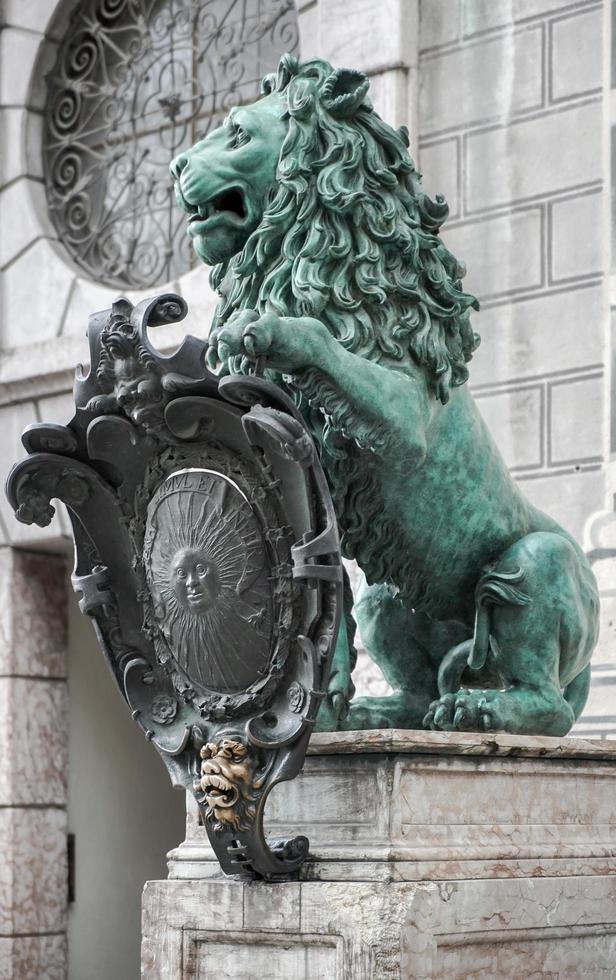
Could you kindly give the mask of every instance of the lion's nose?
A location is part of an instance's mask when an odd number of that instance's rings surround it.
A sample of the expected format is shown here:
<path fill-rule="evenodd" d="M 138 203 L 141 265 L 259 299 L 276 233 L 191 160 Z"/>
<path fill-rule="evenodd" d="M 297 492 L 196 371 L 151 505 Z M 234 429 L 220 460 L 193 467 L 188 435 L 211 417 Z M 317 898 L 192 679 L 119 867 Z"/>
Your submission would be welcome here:
<path fill-rule="evenodd" d="M 170 171 L 173 178 L 178 179 L 188 163 L 188 154 L 185 152 L 181 153 L 173 159 L 170 165 Z"/>

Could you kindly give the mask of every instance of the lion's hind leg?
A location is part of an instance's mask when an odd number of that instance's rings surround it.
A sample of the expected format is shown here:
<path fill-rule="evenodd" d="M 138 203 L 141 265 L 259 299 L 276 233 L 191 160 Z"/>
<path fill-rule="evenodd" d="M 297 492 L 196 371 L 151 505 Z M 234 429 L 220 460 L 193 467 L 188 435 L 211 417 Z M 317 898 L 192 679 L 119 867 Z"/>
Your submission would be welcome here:
<path fill-rule="evenodd" d="M 478 587 L 477 618 L 473 648 L 469 656 L 469 667 L 482 667 L 486 656 L 496 679 L 496 687 L 484 689 L 466 689 L 445 693 L 431 705 L 424 721 L 426 727 L 443 730 L 496 731 L 524 734 L 565 735 L 583 708 L 588 688 L 588 665 L 597 637 L 598 601 L 594 578 L 582 553 L 563 535 L 552 532 L 534 532 L 512 545 L 486 575 L 492 577 L 493 589 Z M 500 593 L 495 584 L 500 580 Z"/>
<path fill-rule="evenodd" d="M 369 655 L 381 669 L 385 678 L 394 690 L 391 695 L 379 697 L 359 697 L 351 701 L 350 710 L 342 726 L 346 729 L 394 728 L 421 729 L 423 718 L 431 702 L 438 694 L 437 677 L 438 663 L 443 654 L 463 630 L 462 624 L 455 624 L 452 631 L 447 624 L 433 624 L 427 618 L 416 613 L 398 597 L 393 596 L 387 586 L 379 584 L 369 586 L 364 582 L 357 595 L 354 612 L 362 639 Z M 439 628 L 442 635 L 435 641 L 435 625 Z"/>

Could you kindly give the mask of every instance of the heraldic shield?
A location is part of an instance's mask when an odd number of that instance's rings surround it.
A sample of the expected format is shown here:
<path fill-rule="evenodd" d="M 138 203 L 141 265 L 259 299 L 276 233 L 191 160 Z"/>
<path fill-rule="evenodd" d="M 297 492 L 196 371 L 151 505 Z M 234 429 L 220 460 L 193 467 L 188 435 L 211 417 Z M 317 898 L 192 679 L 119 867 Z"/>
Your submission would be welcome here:
<path fill-rule="evenodd" d="M 313 441 L 292 401 L 277 385 L 257 375 L 233 375 L 220 380 L 205 367 L 206 344 L 188 335 L 175 353 L 164 357 L 149 340 L 146 328 L 181 321 L 187 311 L 183 298 L 167 294 L 133 305 L 122 297 L 89 320 L 90 369 L 75 373 L 75 416 L 67 425 L 39 424 L 27 427 L 22 442 L 30 455 L 11 470 L 6 492 L 20 522 L 48 524 L 53 514 L 52 497 L 65 502 L 73 525 L 76 558 L 73 582 L 83 612 L 92 618 L 102 651 L 133 716 L 164 759 L 173 781 L 195 793 L 212 846 L 224 871 L 273 879 L 296 873 L 307 854 L 308 839 L 265 840 L 262 817 L 267 794 L 276 783 L 298 774 L 327 681 L 342 608 L 342 572 L 333 506 Z"/>

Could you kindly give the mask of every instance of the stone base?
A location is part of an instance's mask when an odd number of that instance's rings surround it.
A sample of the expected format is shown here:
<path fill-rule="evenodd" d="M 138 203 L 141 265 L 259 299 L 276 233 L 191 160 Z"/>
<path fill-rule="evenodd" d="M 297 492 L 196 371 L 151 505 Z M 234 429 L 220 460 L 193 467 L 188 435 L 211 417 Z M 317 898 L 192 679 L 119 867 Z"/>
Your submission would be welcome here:
<path fill-rule="evenodd" d="M 272 836 L 304 832 L 311 838 L 311 855 L 297 882 L 267 884 L 222 878 L 194 810 L 189 815 L 187 842 L 170 854 L 170 880 L 147 883 L 143 901 L 143 976 L 149 980 L 262 980 L 369 980 L 419 978 L 613 977 L 616 958 L 616 742 L 591 743 L 582 740 L 388 731 L 315 735 L 301 777 L 273 791 L 266 824 Z"/>

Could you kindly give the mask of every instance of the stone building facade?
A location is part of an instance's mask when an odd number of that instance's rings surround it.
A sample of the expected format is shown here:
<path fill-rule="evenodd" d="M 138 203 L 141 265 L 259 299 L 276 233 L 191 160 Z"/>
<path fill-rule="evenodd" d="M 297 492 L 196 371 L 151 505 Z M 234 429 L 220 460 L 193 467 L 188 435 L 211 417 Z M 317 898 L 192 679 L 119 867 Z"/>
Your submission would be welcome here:
<path fill-rule="evenodd" d="M 468 267 L 467 285 L 482 301 L 475 323 L 484 341 L 472 365 L 472 386 L 486 419 L 524 491 L 578 537 L 592 557 L 602 590 L 603 623 L 589 706 L 577 727 L 579 733 L 599 735 L 616 732 L 616 397 L 613 383 L 616 336 L 611 325 L 612 267 L 613 92 L 611 3 L 599 0 L 298 0 L 295 10 L 302 58 L 318 56 L 368 72 L 375 106 L 389 122 L 409 125 L 412 149 L 430 193 L 444 193 L 452 211 L 443 236 Z M 0 747 L 0 850 L 11 857 L 0 870 L 0 977 L 84 977 L 101 978 L 123 974 L 138 950 L 138 894 L 144 878 L 160 876 L 160 856 L 181 834 L 181 800 L 172 801 L 162 768 L 119 712 L 105 731 L 104 686 L 89 625 L 80 623 L 65 590 L 70 567 L 68 522 L 61 511 L 46 530 L 18 525 L 0 494 L 0 705 Z M 19 435 L 27 424 L 40 420 L 64 422 L 71 416 L 72 368 L 88 358 L 84 334 L 88 313 L 108 307 L 119 289 L 74 265 L 51 219 L 45 191 L 42 150 L 47 81 L 77 5 L 69 0 L 3 0 L 0 39 L 0 465 L 3 477 L 20 451 Z M 183 294 L 191 307 L 188 323 L 159 333 L 159 346 L 170 349 L 186 330 L 204 336 L 216 304 L 203 269 L 195 268 L 165 286 Z M 75 834 L 77 889 L 71 906 L 67 889 L 67 833 Z M 377 690 L 384 684 L 362 660 L 357 688 Z M 111 820 L 114 810 L 123 818 L 116 837 L 96 840 Z M 132 301 L 154 290 L 124 291 Z"/>

